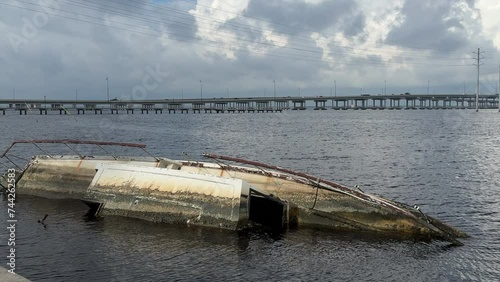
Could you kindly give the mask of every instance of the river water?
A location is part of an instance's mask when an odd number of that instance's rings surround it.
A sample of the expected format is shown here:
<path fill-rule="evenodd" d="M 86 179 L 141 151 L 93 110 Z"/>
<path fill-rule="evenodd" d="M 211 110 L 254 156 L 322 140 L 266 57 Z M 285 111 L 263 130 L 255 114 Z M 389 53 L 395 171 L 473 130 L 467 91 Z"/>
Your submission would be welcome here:
<path fill-rule="evenodd" d="M 475 112 L 471 110 L 333 111 L 305 110 L 280 113 L 252 114 L 74 115 L 20 116 L 13 113 L 1 117 L 0 149 L 5 148 L 13 139 L 48 139 L 65 138 L 142 143 L 147 144 L 150 154 L 177 159 L 200 159 L 201 153 L 209 152 L 255 160 L 309 173 L 351 186 L 358 185 L 367 192 L 410 204 L 418 204 L 423 211 L 455 226 L 471 235 L 461 247 L 450 247 L 444 242 L 419 242 L 313 229 L 293 230 L 277 234 L 264 231 L 235 232 L 212 229 L 151 223 L 139 220 L 116 217 L 89 220 L 84 217 L 87 207 L 78 201 L 54 200 L 32 197 L 18 197 L 16 208 L 18 222 L 16 232 L 16 272 L 34 281 L 222 281 L 226 280 L 297 281 L 498 281 L 500 276 L 500 114 L 495 110 Z M 13 159 L 22 163 L 24 158 L 40 152 L 32 146 L 26 145 L 13 152 Z M 0 202 L 0 222 L 7 226 L 7 201 Z M 51 153 L 68 154 L 70 149 L 46 145 L 42 148 Z M 7 254 L 7 230 L 1 227 L 1 253 Z M 121 149 L 110 149 L 113 154 L 145 154 Z M 47 214 L 47 228 L 36 222 Z M 5 255 L 1 255 L 2 266 L 7 267 Z M 72 149 L 83 151 L 88 149 L 78 145 Z"/>

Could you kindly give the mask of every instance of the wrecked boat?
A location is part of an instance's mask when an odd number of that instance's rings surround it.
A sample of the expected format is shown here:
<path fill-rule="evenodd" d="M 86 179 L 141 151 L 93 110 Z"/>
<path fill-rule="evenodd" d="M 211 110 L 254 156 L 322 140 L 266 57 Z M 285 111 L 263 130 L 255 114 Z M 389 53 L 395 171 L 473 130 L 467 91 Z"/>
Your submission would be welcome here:
<path fill-rule="evenodd" d="M 420 209 L 372 195 L 311 175 L 253 161 L 211 154 L 203 154 L 210 161 L 174 160 L 152 156 L 145 149 L 145 145 L 126 143 L 71 140 L 27 140 L 14 142 L 0 157 L 9 159 L 8 152 L 15 144 L 32 144 L 38 147 L 47 142 L 66 145 L 81 144 L 103 146 L 122 146 L 140 149 L 147 153 L 148 157 L 69 155 L 36 155 L 24 167 L 18 166 L 17 193 L 54 198 L 78 198 L 90 207 L 89 213 L 94 216 L 117 215 L 133 217 L 160 222 L 189 224 L 239 230 L 256 223 L 277 228 L 299 228 L 305 226 L 325 227 L 334 229 L 375 232 L 390 235 L 401 235 L 419 238 L 435 238 L 459 244 L 458 238 L 465 238 L 467 234 L 424 213 Z"/>

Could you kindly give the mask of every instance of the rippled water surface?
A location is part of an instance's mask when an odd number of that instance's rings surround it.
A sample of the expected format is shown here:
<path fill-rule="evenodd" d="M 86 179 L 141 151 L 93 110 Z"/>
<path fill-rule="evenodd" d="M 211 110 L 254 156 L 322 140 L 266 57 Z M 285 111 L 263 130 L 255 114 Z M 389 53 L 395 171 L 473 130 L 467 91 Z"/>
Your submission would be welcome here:
<path fill-rule="evenodd" d="M 311 229 L 295 230 L 277 234 L 260 231 L 242 233 L 184 226 L 174 226 L 116 217 L 108 217 L 95 221 L 85 219 L 86 206 L 78 201 L 52 200 L 26 196 L 18 199 L 16 210 L 18 218 L 16 271 L 34 281 L 173 281 L 177 280 L 346 281 L 498 281 L 500 272 L 500 114 L 496 111 L 441 110 L 395 111 L 306 111 L 261 114 L 107 115 L 63 116 L 55 115 L 1 116 L 0 149 L 4 148 L 14 139 L 66 138 L 144 143 L 151 154 L 178 159 L 199 159 L 200 153 L 211 152 L 255 160 L 310 173 L 348 185 L 360 185 L 364 191 L 411 204 L 418 204 L 422 210 L 447 222 L 470 234 L 463 247 L 450 247 L 444 242 L 417 242 Z M 16 162 L 39 152 L 31 146 L 23 146 L 13 152 Z M 51 153 L 67 154 L 69 149 L 46 145 L 42 148 Z M 7 254 L 6 228 L 0 228 L 2 253 Z M 139 151 L 113 149 L 112 154 L 144 154 Z M 1 204 L 0 219 L 6 226 L 6 201 Z M 47 213 L 47 229 L 36 222 Z M 76 151 L 90 150 L 83 146 L 75 146 Z"/>

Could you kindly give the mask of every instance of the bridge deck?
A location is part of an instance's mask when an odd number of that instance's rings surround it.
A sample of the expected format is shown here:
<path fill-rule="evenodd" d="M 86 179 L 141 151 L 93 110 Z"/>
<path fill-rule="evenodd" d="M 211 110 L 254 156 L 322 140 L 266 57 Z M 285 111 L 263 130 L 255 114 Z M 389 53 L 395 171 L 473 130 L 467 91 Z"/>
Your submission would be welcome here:
<path fill-rule="evenodd" d="M 5 115 L 7 111 L 17 111 L 22 115 L 37 113 L 46 115 L 50 110 L 62 115 L 70 113 L 83 114 L 90 112 L 96 114 L 110 113 L 117 114 L 121 112 L 133 114 L 135 110 L 148 115 L 150 111 L 161 115 L 164 111 L 170 113 L 187 113 L 192 112 L 196 113 L 273 112 L 291 109 L 296 110 L 305 110 L 308 102 L 314 110 L 339 109 L 466 109 L 474 109 L 476 105 L 476 94 L 456 94 L 434 95 L 422 94 L 402 95 L 363 95 L 356 96 L 323 96 L 295 97 L 288 96 L 284 97 L 261 97 L 192 99 L 125 100 L 76 100 L 0 99 L 0 115 Z M 499 108 L 498 94 L 494 95 L 478 95 L 479 109 Z"/>

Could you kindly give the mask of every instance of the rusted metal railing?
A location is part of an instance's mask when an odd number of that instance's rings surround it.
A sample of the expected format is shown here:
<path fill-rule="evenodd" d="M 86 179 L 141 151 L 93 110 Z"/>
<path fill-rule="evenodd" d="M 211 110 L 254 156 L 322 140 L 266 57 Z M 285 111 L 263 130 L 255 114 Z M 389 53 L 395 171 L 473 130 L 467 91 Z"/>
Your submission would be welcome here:
<path fill-rule="evenodd" d="M 16 140 L 11 143 L 4 151 L 0 156 L 0 159 L 4 158 L 17 167 L 21 171 L 23 171 L 15 162 L 11 160 L 7 154 L 16 144 L 32 144 L 44 153 L 49 154 L 37 144 L 62 144 L 68 147 L 72 151 L 77 154 L 81 159 L 85 157 L 79 153 L 75 151 L 75 149 L 70 147 L 69 144 L 84 145 L 95 145 L 102 149 L 105 152 L 109 154 L 109 152 L 102 147 L 105 146 L 118 146 L 134 148 L 142 149 L 145 153 L 159 161 L 159 159 L 155 157 L 145 150 L 146 146 L 145 144 L 129 143 L 120 142 L 100 141 L 87 140 L 65 139 L 37 139 L 33 140 Z M 117 158 L 115 156 L 111 155 L 112 157 Z"/>

